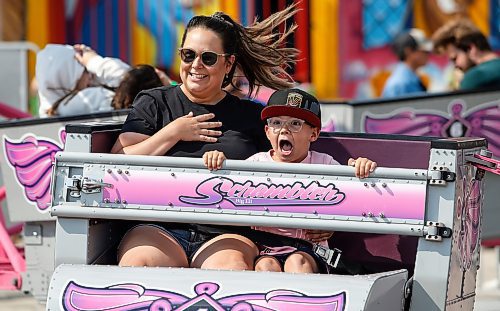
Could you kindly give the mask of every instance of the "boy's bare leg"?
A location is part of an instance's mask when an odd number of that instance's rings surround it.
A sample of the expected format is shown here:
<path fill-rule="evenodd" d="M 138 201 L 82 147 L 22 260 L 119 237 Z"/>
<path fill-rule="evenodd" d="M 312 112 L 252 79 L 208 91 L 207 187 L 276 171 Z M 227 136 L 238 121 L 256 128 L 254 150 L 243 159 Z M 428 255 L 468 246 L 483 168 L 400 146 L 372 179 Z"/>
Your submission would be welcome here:
<path fill-rule="evenodd" d="M 267 271 L 278 272 L 282 272 L 282 270 L 281 265 L 277 259 L 271 256 L 264 256 L 257 259 L 257 260 L 255 264 L 255 271 Z"/>
<path fill-rule="evenodd" d="M 286 260 L 284 266 L 284 272 L 301 273 L 317 273 L 319 270 L 317 265 L 313 257 L 307 253 L 301 252 L 297 252 L 290 255 Z"/>

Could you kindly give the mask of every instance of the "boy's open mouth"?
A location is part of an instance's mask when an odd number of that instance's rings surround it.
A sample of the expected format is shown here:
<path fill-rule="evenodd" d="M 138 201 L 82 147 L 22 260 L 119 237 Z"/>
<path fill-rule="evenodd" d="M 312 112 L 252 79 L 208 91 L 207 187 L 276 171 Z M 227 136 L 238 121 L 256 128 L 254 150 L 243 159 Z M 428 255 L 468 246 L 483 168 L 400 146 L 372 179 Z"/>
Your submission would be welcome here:
<path fill-rule="evenodd" d="M 293 149 L 293 145 L 292 142 L 285 138 L 280 138 L 278 142 L 279 147 L 280 151 L 283 155 L 290 155 Z"/>

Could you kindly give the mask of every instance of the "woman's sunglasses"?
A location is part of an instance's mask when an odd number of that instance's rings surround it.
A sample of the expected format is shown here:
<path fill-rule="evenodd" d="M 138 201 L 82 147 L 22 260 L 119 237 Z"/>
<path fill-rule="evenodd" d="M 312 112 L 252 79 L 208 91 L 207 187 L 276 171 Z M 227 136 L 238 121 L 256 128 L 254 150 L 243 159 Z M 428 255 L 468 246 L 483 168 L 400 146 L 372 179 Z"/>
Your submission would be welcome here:
<path fill-rule="evenodd" d="M 220 54 L 210 51 L 205 51 L 201 53 L 201 59 L 202 63 L 206 66 L 214 66 L 217 62 L 219 57 L 222 56 L 226 56 L 230 55 L 226 53 Z M 197 54 L 194 50 L 187 48 L 181 48 L 179 49 L 181 60 L 186 63 L 192 63 L 196 58 L 200 54 Z"/>

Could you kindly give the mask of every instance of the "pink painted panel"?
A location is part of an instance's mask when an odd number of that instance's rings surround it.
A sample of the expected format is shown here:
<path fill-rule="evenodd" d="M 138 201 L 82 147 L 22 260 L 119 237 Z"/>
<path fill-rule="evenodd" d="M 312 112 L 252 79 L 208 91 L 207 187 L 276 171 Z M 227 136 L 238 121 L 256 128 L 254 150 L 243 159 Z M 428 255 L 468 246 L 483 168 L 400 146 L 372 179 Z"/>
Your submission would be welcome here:
<path fill-rule="evenodd" d="M 314 213 L 326 215 L 353 216 L 363 216 L 369 213 L 377 216 L 382 212 L 386 218 L 394 218 L 424 220 L 426 184 L 395 184 L 389 183 L 384 188 L 380 182 L 373 187 L 362 181 L 333 181 L 310 179 L 297 179 L 290 183 L 290 179 L 282 178 L 270 178 L 239 176 L 218 176 L 205 174 L 160 172 L 154 171 L 131 171 L 127 174 L 118 174 L 114 171 L 105 175 L 104 182 L 112 184 L 114 188 L 105 188 L 103 198 L 112 201 L 119 200 L 128 204 L 173 206 L 180 207 L 218 208 L 232 210 L 281 212 Z"/>

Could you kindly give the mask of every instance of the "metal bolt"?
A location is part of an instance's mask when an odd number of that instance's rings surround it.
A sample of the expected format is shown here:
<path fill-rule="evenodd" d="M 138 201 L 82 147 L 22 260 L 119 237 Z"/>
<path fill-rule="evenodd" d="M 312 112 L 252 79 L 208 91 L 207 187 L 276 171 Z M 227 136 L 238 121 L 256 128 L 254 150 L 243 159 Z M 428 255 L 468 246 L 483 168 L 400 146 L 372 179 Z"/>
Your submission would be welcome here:
<path fill-rule="evenodd" d="M 122 174 L 122 170 L 120 169 L 118 169 L 117 172 L 118 174 Z"/>
<path fill-rule="evenodd" d="M 369 185 L 371 185 L 371 187 L 375 187 L 376 184 L 373 182 Z"/>
<path fill-rule="evenodd" d="M 364 185 L 366 188 L 368 185 L 368 183 L 365 182 Z"/>
<path fill-rule="evenodd" d="M 116 204 L 119 204 L 120 203 L 120 199 L 116 198 L 115 201 Z"/>
<path fill-rule="evenodd" d="M 317 213 L 316 209 L 313 213 L 316 215 L 318 215 L 318 211 Z"/>
<path fill-rule="evenodd" d="M 370 212 L 366 215 L 368 215 L 368 217 L 373 217 L 373 213 Z"/>
<path fill-rule="evenodd" d="M 108 168 L 107 173 L 111 174 L 113 172 L 111 171 L 113 170 L 109 169 Z"/>
<path fill-rule="evenodd" d="M 266 179 L 268 180 L 266 181 L 271 182 L 271 179 L 269 178 Z"/>
<path fill-rule="evenodd" d="M 174 205 L 172 204 L 174 203 L 170 202 L 167 204 L 171 207 Z"/>
<path fill-rule="evenodd" d="M 387 187 L 387 184 L 386 183 L 382 183 L 382 187 L 385 188 Z"/>
<path fill-rule="evenodd" d="M 123 205 L 124 204 L 127 204 L 127 201 L 126 200 L 122 200 Z"/>
<path fill-rule="evenodd" d="M 172 172 L 171 175 L 173 177 L 175 177 L 175 173 Z"/>
<path fill-rule="evenodd" d="M 366 213 L 364 212 L 362 212 L 362 216 L 365 217 L 366 217 Z"/>
<path fill-rule="evenodd" d="M 385 218 L 385 214 L 382 212 L 380 212 L 379 215 L 379 217 L 384 218 Z"/>
<path fill-rule="evenodd" d="M 269 208 L 265 208 L 265 211 L 268 212 L 269 212 Z"/>
<path fill-rule="evenodd" d="M 105 198 L 104 201 L 104 203 L 109 203 L 110 202 L 109 198 Z"/>

